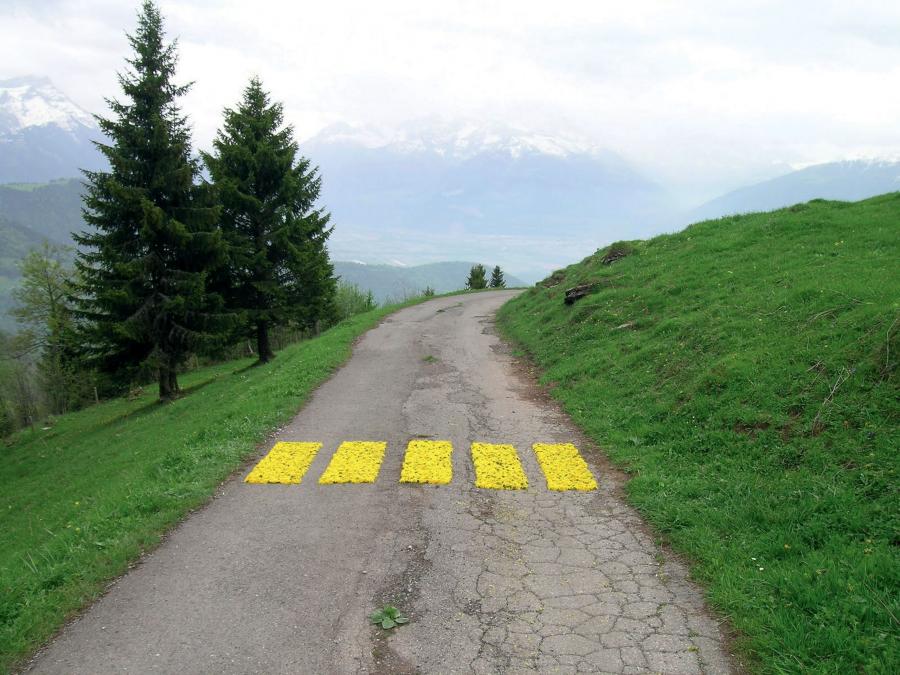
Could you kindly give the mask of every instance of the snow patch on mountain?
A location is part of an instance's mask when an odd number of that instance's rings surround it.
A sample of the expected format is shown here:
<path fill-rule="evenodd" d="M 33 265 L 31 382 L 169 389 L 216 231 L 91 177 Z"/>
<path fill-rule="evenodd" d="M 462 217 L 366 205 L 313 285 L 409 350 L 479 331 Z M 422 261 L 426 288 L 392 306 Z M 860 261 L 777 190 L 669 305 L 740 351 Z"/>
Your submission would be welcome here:
<path fill-rule="evenodd" d="M 304 145 L 350 145 L 373 149 L 388 149 L 408 154 L 429 153 L 452 159 L 466 159 L 483 154 L 502 154 L 515 158 L 527 155 L 546 155 L 558 157 L 577 155 L 604 155 L 608 152 L 589 140 L 568 134 L 548 134 L 503 123 L 450 122 L 440 120 L 428 119 L 407 123 L 403 127 L 394 129 L 338 123 L 325 128 L 307 141 Z"/>
<path fill-rule="evenodd" d="M 48 78 L 22 77 L 0 81 L 0 134 L 5 135 L 15 134 L 26 128 L 52 125 L 71 132 L 84 128 L 92 129 L 97 127 L 92 116 L 73 102 L 54 86 Z"/>

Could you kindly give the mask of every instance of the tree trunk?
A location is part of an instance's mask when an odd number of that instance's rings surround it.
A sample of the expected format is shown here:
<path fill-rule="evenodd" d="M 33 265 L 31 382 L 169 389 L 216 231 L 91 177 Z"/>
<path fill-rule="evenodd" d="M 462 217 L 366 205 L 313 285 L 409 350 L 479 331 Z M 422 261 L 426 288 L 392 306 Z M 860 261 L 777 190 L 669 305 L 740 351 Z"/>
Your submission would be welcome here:
<path fill-rule="evenodd" d="M 274 356 L 271 347 L 269 338 L 268 325 L 267 321 L 259 321 L 257 324 L 257 350 L 260 363 L 268 363 Z"/>
<path fill-rule="evenodd" d="M 177 379 L 177 372 L 169 359 L 165 358 L 159 369 L 159 397 L 160 401 L 169 401 L 173 400 L 177 397 L 179 390 Z"/>
<path fill-rule="evenodd" d="M 158 371 L 159 399 L 161 401 L 168 401 L 172 399 L 173 395 L 170 388 L 170 380 L 167 366 L 160 364 Z"/>

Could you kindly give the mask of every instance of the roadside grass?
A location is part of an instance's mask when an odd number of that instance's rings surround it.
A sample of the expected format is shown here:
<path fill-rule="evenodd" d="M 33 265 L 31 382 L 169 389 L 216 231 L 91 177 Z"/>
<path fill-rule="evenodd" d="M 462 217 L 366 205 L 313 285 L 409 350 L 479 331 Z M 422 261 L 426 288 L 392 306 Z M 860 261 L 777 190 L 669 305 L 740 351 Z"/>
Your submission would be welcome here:
<path fill-rule="evenodd" d="M 574 419 L 629 476 L 628 497 L 673 547 L 691 559 L 693 574 L 706 587 L 709 600 L 738 629 L 738 646 L 760 673 L 900 673 L 900 520 L 897 365 L 900 354 L 900 192 L 854 203 L 816 201 L 782 210 L 699 223 L 680 233 L 619 245 L 626 255 L 606 265 L 601 262 L 612 246 L 562 271 L 506 304 L 500 311 L 500 328 L 543 368 L 543 381 Z M 569 307 L 563 304 L 564 289 L 583 283 L 597 284 L 591 294 Z"/>
<path fill-rule="evenodd" d="M 292 417 L 315 388 L 349 357 L 353 340 L 400 306 L 388 306 L 350 318 L 315 338 L 285 347 L 270 364 L 251 368 L 253 359 L 234 361 L 188 373 L 181 377 L 186 396 L 168 405 L 158 404 L 153 386 L 137 400 L 116 399 L 59 418 L 51 429 L 24 430 L 0 446 L 0 673 L 11 668 L 53 634 L 66 619 L 103 592 L 105 583 L 126 571 L 131 562 L 158 544 L 164 532 L 211 496 L 217 485 L 254 454 L 269 432 Z"/>

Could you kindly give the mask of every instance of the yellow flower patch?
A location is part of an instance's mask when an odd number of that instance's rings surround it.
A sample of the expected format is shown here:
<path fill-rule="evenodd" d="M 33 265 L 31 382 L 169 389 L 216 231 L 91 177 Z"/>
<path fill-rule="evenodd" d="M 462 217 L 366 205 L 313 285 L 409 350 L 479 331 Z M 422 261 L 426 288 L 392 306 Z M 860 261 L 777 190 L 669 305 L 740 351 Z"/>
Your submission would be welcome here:
<path fill-rule="evenodd" d="M 401 472 L 400 483 L 448 484 L 452 478 L 452 445 L 450 441 L 411 440 L 408 444 Z"/>
<path fill-rule="evenodd" d="M 357 441 L 348 441 L 342 443 L 335 453 L 325 471 L 319 479 L 319 484 L 368 483 L 373 483 L 377 478 L 386 448 L 386 442 Z"/>
<path fill-rule="evenodd" d="M 270 451 L 255 467 L 245 479 L 246 483 L 263 484 L 299 484 L 322 445 L 314 442 L 278 442 Z"/>
<path fill-rule="evenodd" d="M 597 489 L 597 484 L 586 463 L 574 445 L 570 444 L 534 444 L 533 448 L 542 470 L 546 478 L 548 489 L 556 491 L 576 490 L 585 491 Z"/>
<path fill-rule="evenodd" d="M 493 489 L 524 489 L 529 486 L 514 446 L 503 444 L 472 443 L 471 450 L 476 473 L 475 487 Z"/>

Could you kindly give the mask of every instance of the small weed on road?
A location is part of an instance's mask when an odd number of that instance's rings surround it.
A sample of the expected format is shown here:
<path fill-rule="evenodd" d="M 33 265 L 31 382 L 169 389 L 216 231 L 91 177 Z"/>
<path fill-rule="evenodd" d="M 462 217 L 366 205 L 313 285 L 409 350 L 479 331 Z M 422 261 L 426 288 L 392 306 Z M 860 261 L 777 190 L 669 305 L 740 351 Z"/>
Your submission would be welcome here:
<path fill-rule="evenodd" d="M 395 606 L 387 605 L 370 615 L 369 619 L 371 623 L 378 625 L 383 629 L 388 630 L 400 625 L 408 623 L 409 619 L 401 614 Z"/>

